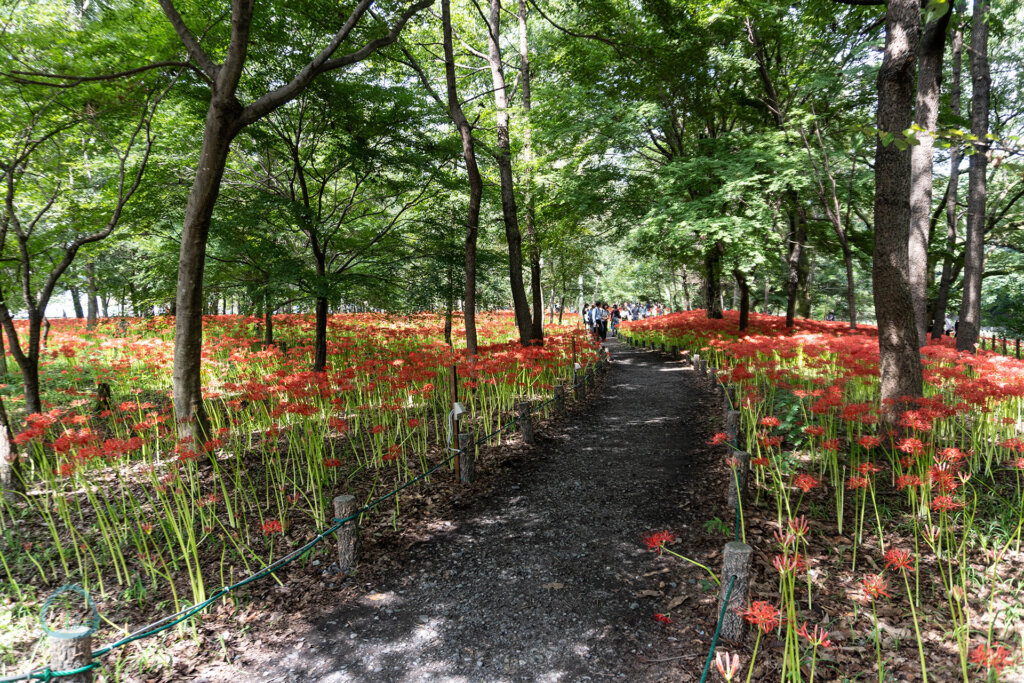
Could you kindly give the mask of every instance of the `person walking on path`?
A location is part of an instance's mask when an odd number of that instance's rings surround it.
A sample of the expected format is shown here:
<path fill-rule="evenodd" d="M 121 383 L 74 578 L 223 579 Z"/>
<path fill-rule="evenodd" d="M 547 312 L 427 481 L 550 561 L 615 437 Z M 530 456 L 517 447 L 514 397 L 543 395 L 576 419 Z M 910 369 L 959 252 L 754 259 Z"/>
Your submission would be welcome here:
<path fill-rule="evenodd" d="M 617 305 L 613 305 L 610 314 L 612 336 L 613 338 L 617 337 L 617 330 L 621 320 L 621 313 Z"/>

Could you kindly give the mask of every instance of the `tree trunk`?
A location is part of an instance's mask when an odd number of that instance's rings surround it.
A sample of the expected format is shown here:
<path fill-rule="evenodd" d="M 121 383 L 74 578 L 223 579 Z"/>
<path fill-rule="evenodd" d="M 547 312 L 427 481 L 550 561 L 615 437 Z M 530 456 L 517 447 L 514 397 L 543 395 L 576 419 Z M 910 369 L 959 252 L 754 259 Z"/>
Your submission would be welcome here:
<path fill-rule="evenodd" d="M 87 329 L 92 329 L 97 325 L 98 311 L 98 303 L 97 290 L 95 276 L 95 267 L 93 262 L 87 262 L 84 267 L 86 275 L 87 291 Z"/>
<path fill-rule="evenodd" d="M 917 134 L 918 144 L 911 147 L 911 185 L 910 194 L 911 216 L 908 249 L 908 262 L 910 286 L 919 343 L 926 345 L 928 321 L 927 317 L 928 253 L 933 182 L 934 135 L 937 125 L 946 33 L 951 11 L 946 11 L 943 16 L 925 25 L 919 46 L 915 122 L 924 131 Z"/>
<path fill-rule="evenodd" d="M 976 139 L 970 161 L 963 292 L 956 343 L 957 350 L 973 352 L 980 333 L 981 323 L 981 295 L 984 266 L 984 237 L 987 197 L 987 153 L 989 149 L 988 132 L 991 79 L 988 60 L 989 0 L 976 0 L 973 7 L 970 65 L 972 88 L 971 130 Z"/>
<path fill-rule="evenodd" d="M 21 462 L 14 440 L 14 436 L 3 401 L 0 398 L 0 499 L 13 503 L 21 498 L 18 494 L 24 491 L 24 484 L 21 472 Z"/>
<path fill-rule="evenodd" d="M 802 211 L 796 206 L 797 198 L 795 193 L 789 193 L 794 204 L 789 213 L 790 230 L 789 235 L 789 255 L 787 261 L 788 266 L 787 293 L 786 328 L 794 327 L 801 282 L 806 286 L 806 274 L 801 275 L 802 263 L 806 264 L 804 252 L 807 235 L 806 221 Z"/>
<path fill-rule="evenodd" d="M 749 285 L 746 274 L 737 268 L 732 271 L 736 281 L 736 286 L 739 292 L 739 330 L 743 331 L 748 328 L 750 300 L 749 291 Z"/>
<path fill-rule="evenodd" d="M 70 287 L 69 289 L 71 296 L 76 319 L 81 319 L 85 317 L 84 310 L 81 301 L 80 293 L 78 287 Z"/>
<path fill-rule="evenodd" d="M 714 243 L 705 254 L 704 295 L 707 317 L 713 319 L 719 319 L 723 318 L 722 306 L 720 297 L 722 256 L 724 250 L 721 241 Z"/>
<path fill-rule="evenodd" d="M 268 347 L 274 343 L 274 308 L 271 303 L 270 295 L 264 295 L 264 309 L 263 313 L 264 321 L 264 332 L 263 345 Z"/>
<path fill-rule="evenodd" d="M 104 294 L 100 298 L 101 309 L 102 317 L 106 319 L 109 317 L 109 295 Z"/>
<path fill-rule="evenodd" d="M 443 44 L 445 59 L 446 91 L 450 116 L 460 134 L 463 156 L 466 166 L 469 185 L 469 204 L 467 213 L 464 263 L 465 277 L 464 321 L 466 336 L 466 354 L 471 357 L 477 354 L 477 335 L 475 322 L 476 302 L 476 253 L 483 183 L 476 158 L 472 128 L 463 112 L 457 90 L 450 9 L 450 0 L 442 0 L 442 16 Z"/>
<path fill-rule="evenodd" d="M 920 0 L 890 0 L 886 17 L 886 38 L 884 58 L 877 77 L 878 93 L 877 127 L 880 131 L 875 158 L 874 240 L 873 257 L 873 289 L 879 337 L 883 417 L 888 424 L 896 424 L 902 409 L 900 397 L 918 397 L 922 395 L 922 374 L 916 325 L 908 275 L 908 256 L 910 213 L 910 153 L 891 140 L 886 144 L 882 136 L 892 135 L 899 139 L 911 123 L 915 55 L 920 32 Z"/>
<path fill-rule="evenodd" d="M 488 58 L 494 91 L 497 144 L 495 159 L 499 169 L 501 202 L 509 253 L 509 273 L 512 298 L 521 344 L 528 345 L 533 338 L 532 320 L 525 293 L 522 271 L 522 241 L 518 220 L 518 209 L 515 198 L 510 139 L 508 103 L 500 47 L 498 40 L 500 34 L 501 0 L 490 0 L 490 13 L 488 25 Z"/>
<path fill-rule="evenodd" d="M 953 144 L 950 153 L 950 173 L 946 204 L 946 254 L 943 260 L 942 272 L 933 315 L 932 338 L 936 340 L 941 339 L 946 329 L 945 322 L 948 308 L 949 296 L 954 278 L 953 274 L 954 258 L 958 228 L 957 204 L 959 179 L 959 168 L 962 158 L 962 149 L 959 144 Z M 961 91 L 963 29 L 961 19 L 957 17 L 952 37 L 951 72 L 950 104 L 952 115 L 959 118 L 961 111 Z M 962 12 L 963 8 L 962 3 L 957 3 L 956 12 Z"/>
<path fill-rule="evenodd" d="M 315 313 L 315 328 L 313 372 L 322 372 L 326 371 L 327 353 L 328 300 L 328 298 L 322 296 L 316 298 Z"/>
<path fill-rule="evenodd" d="M 692 305 L 689 287 L 688 274 L 687 268 L 684 264 L 682 267 L 682 281 L 684 301 L 684 306 L 687 311 L 692 310 Z"/>
<path fill-rule="evenodd" d="M 212 213 L 217 199 L 231 141 L 235 133 L 237 111 L 228 103 L 220 102 L 215 95 L 208 109 L 199 161 L 185 212 L 179 257 L 176 300 L 176 316 L 173 385 L 173 398 L 179 438 L 191 438 L 200 446 L 210 435 L 210 423 L 203 404 L 201 376 L 203 301 L 203 277 L 207 243 Z"/>
<path fill-rule="evenodd" d="M 526 201 L 525 216 L 530 265 L 533 315 L 531 323 L 531 336 L 534 341 L 543 341 L 543 299 L 540 248 L 535 221 L 535 206 L 533 190 L 534 158 L 532 145 L 531 98 L 530 82 L 531 78 L 528 48 L 528 32 L 526 0 L 518 1 L 520 68 L 520 86 L 522 90 L 522 101 L 524 121 L 523 150 L 525 194 Z"/>

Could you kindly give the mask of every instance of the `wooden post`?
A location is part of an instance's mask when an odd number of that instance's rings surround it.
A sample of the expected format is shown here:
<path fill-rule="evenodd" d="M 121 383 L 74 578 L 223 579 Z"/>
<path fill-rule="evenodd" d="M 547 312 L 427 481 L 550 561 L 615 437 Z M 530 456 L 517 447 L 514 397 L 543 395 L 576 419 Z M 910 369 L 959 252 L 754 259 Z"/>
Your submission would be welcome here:
<path fill-rule="evenodd" d="M 105 382 L 97 382 L 97 400 L 95 409 L 97 414 L 111 410 L 111 403 L 112 393 L 110 385 Z"/>
<path fill-rule="evenodd" d="M 738 431 L 740 415 L 740 411 L 736 410 L 730 410 L 726 412 L 725 422 L 727 439 L 731 443 L 739 447 L 738 438 Z"/>
<path fill-rule="evenodd" d="M 458 439 L 459 449 L 463 451 L 464 459 L 460 456 L 458 459 L 462 461 L 459 479 L 463 484 L 472 484 L 475 479 L 475 457 L 473 439 L 473 434 L 470 432 L 464 432 L 458 434 Z"/>
<path fill-rule="evenodd" d="M 741 512 L 747 500 L 747 486 L 750 457 L 749 453 L 734 448 L 730 446 L 726 449 L 729 456 L 730 476 L 727 499 L 730 506 L 734 513 Z"/>
<path fill-rule="evenodd" d="M 1007 355 L 1007 341 L 1005 335 L 1002 338 L 1001 342 L 1002 348 L 1002 355 Z"/>
<path fill-rule="evenodd" d="M 699 370 L 699 365 L 702 357 L 698 354 L 692 354 L 690 357 L 691 364 L 694 370 Z"/>
<path fill-rule="evenodd" d="M 587 387 L 586 374 L 582 381 L 578 378 L 577 381 L 576 392 L 576 396 L 577 400 L 581 402 L 586 400 L 587 394 Z"/>
<path fill-rule="evenodd" d="M 337 531 L 338 551 L 338 560 L 340 572 L 347 577 L 353 573 L 358 559 L 358 517 L 347 522 Z M 356 504 L 355 497 L 351 495 L 339 495 L 333 499 L 335 519 L 340 520 L 345 519 L 356 513 Z"/>
<path fill-rule="evenodd" d="M 517 404 L 518 419 L 522 434 L 523 442 L 528 445 L 534 445 L 534 437 L 531 410 L 531 405 L 529 401 L 522 401 Z"/>
<path fill-rule="evenodd" d="M 742 635 L 744 626 L 744 619 L 738 612 L 745 608 L 748 601 L 752 547 L 737 540 L 726 544 L 723 555 L 723 567 L 717 616 L 722 614 L 721 635 L 728 640 L 739 641 Z M 735 580 L 728 604 L 723 614 L 722 608 L 734 575 Z"/>
<path fill-rule="evenodd" d="M 556 414 L 564 414 L 566 405 L 565 400 L 565 387 L 560 384 L 555 387 L 554 406 L 555 404 Z"/>
<path fill-rule="evenodd" d="M 78 669 L 91 663 L 92 644 L 91 629 L 83 627 L 83 635 L 75 637 L 59 637 L 51 635 L 47 637 L 49 653 L 49 666 L 52 671 L 69 671 Z M 82 673 L 57 679 L 65 683 L 93 683 L 92 668 Z"/>

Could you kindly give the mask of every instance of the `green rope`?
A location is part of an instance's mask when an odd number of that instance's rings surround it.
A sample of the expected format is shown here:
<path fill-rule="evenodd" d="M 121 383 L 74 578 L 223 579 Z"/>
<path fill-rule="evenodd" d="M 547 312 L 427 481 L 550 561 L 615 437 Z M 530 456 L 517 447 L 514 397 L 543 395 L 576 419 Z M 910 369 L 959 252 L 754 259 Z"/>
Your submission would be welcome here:
<path fill-rule="evenodd" d="M 709 674 L 711 662 L 713 657 L 726 611 L 728 607 L 737 576 L 733 575 L 731 578 L 715 630 L 709 652 L 703 670 L 700 683 L 705 683 Z"/>
<path fill-rule="evenodd" d="M 145 638 L 151 637 L 170 629 L 200 612 L 228 593 L 267 576 L 296 561 L 326 538 L 340 530 L 342 526 L 368 512 L 409 486 L 428 477 L 450 463 L 458 456 L 465 453 L 465 449 L 459 449 L 427 471 L 402 484 L 390 492 L 378 498 L 347 517 L 333 520 L 335 524 L 320 533 L 308 543 L 276 561 L 252 575 L 235 583 L 220 589 L 208 598 L 196 605 L 187 607 L 91 653 L 91 658 L 96 659 L 120 647 Z M 53 679 L 76 675 L 96 668 L 100 664 L 93 662 L 77 669 L 65 671 L 54 671 L 48 667 L 11 677 L 0 678 L 0 683 L 12 683 L 16 681 L 31 680 L 49 681 Z M 493 432 L 476 440 L 473 445 L 477 446 L 515 425 L 523 416 L 517 416 Z M 556 396 L 531 408 L 526 414 L 530 414 L 555 401 Z M 588 373 L 585 369 L 580 380 L 571 385 L 570 389 L 574 389 L 585 381 Z"/>

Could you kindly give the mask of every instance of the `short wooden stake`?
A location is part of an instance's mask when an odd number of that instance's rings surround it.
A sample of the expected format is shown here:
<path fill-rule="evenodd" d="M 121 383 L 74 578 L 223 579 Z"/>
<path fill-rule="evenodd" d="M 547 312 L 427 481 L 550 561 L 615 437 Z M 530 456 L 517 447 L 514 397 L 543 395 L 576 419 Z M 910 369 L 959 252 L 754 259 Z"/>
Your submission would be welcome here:
<path fill-rule="evenodd" d="M 670 351 L 670 356 L 672 360 L 679 360 L 680 356 L 679 347 L 675 345 L 672 345 Z"/>
<path fill-rule="evenodd" d="M 459 448 L 463 452 L 460 456 L 461 465 L 459 478 L 462 483 L 467 484 L 472 484 L 475 480 L 475 458 L 473 438 L 473 434 L 469 432 L 463 432 L 458 435 Z"/>
<path fill-rule="evenodd" d="M 75 670 L 90 664 L 92 660 L 92 641 L 91 632 L 78 637 L 62 637 L 48 636 L 49 666 L 52 671 L 68 671 Z M 93 683 L 92 668 L 81 673 L 56 679 L 65 683 Z"/>
<path fill-rule="evenodd" d="M 347 576 L 353 573 L 358 560 L 358 518 L 347 521 L 337 532 L 338 550 L 338 560 L 340 571 L 343 575 Z M 333 499 L 335 519 L 339 520 L 346 519 L 356 512 L 356 501 L 353 495 L 339 495 Z"/>
<path fill-rule="evenodd" d="M 743 634 L 744 620 L 739 612 L 746 607 L 748 601 L 752 547 L 737 540 L 726 544 L 723 555 L 723 570 L 721 576 L 721 586 L 716 617 L 721 614 L 721 635 L 728 640 L 738 641 Z M 723 614 L 722 610 L 728 590 L 734 576 L 735 580 L 728 604 Z"/>
<path fill-rule="evenodd" d="M 701 359 L 701 356 L 698 354 L 691 354 L 690 360 L 692 367 L 696 370 L 698 370 Z"/>
<path fill-rule="evenodd" d="M 524 444 L 530 445 L 534 445 L 534 436 L 531 411 L 531 404 L 527 401 L 522 401 L 517 404 L 518 419 Z"/>
<path fill-rule="evenodd" d="M 750 456 L 747 452 L 734 449 L 728 446 L 729 458 L 730 480 L 728 484 L 728 492 L 727 499 L 730 507 L 734 512 L 739 511 L 742 515 L 742 510 L 747 501 L 747 485 L 749 470 Z"/>
<path fill-rule="evenodd" d="M 586 375 L 583 376 L 585 377 L 577 379 L 576 394 L 577 400 L 582 402 L 586 400 L 587 394 L 587 386 Z"/>
<path fill-rule="evenodd" d="M 565 412 L 566 404 L 565 387 L 561 385 L 555 386 L 554 395 L 554 403 L 557 415 Z"/>
<path fill-rule="evenodd" d="M 725 425 L 727 438 L 730 443 L 738 447 L 738 429 L 739 425 L 740 411 L 734 410 L 728 410 L 726 413 Z"/>

